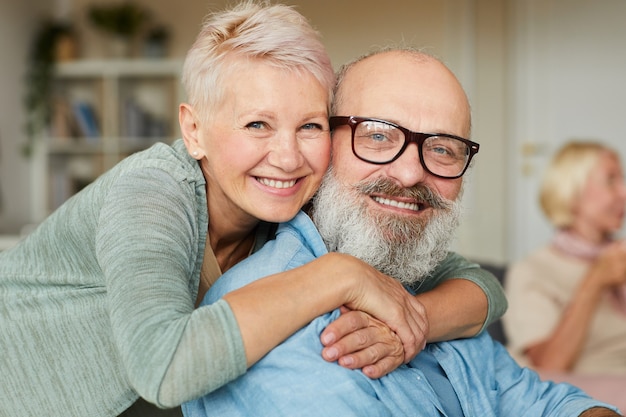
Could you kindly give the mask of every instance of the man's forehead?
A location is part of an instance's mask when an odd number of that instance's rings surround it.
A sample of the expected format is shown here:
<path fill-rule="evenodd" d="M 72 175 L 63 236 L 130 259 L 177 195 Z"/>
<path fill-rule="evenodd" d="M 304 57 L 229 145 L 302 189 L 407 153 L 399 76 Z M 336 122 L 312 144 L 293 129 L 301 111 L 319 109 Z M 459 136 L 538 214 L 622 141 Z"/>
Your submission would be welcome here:
<path fill-rule="evenodd" d="M 464 136 L 469 133 L 469 107 L 464 91 L 452 73 L 442 64 L 434 58 L 395 53 L 385 53 L 370 57 L 356 64 L 346 73 L 342 83 L 342 100 L 338 103 L 337 114 L 382 118 L 401 124 L 410 129 L 433 129 L 443 133 L 450 133 Z"/>

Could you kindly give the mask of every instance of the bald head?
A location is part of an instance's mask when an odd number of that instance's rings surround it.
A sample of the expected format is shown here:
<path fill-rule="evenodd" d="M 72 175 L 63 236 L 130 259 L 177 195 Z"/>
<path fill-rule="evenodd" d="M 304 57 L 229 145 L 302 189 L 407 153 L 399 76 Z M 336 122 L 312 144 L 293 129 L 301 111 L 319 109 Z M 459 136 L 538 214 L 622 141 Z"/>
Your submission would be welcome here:
<path fill-rule="evenodd" d="M 395 122 L 414 131 L 425 132 L 447 133 L 467 138 L 470 133 L 471 120 L 469 104 L 465 92 L 456 77 L 445 65 L 435 58 L 422 52 L 410 50 L 393 50 L 374 54 L 358 60 L 344 67 L 339 75 L 333 110 L 334 115 L 348 115 L 379 118 Z"/>

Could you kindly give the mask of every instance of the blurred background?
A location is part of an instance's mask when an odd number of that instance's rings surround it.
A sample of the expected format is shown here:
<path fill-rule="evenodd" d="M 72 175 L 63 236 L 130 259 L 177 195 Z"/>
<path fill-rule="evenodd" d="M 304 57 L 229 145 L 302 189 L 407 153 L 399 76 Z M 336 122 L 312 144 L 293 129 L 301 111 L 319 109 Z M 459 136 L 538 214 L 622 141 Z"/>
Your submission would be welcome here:
<path fill-rule="evenodd" d="M 550 156 L 563 142 L 575 138 L 597 139 L 610 144 L 626 156 L 626 142 L 621 137 L 626 131 L 623 99 L 626 95 L 626 51 L 622 45 L 626 35 L 626 0 L 552 0 L 303 0 L 282 2 L 294 5 L 320 30 L 335 67 L 377 47 L 389 45 L 420 46 L 442 59 L 459 77 L 469 96 L 473 111 L 473 139 L 482 145 L 467 179 L 464 198 L 465 214 L 453 249 L 470 258 L 501 264 L 518 258 L 546 241 L 552 234 L 537 205 L 537 185 Z M 157 141 L 170 141 L 178 137 L 177 104 L 184 99 L 179 83 L 179 73 L 186 50 L 191 46 L 205 14 L 223 8 L 233 1 L 179 0 L 139 0 L 121 2 L 117 0 L 0 0 L 0 154 L 0 250 L 25 234 L 66 199 L 120 159 Z"/>

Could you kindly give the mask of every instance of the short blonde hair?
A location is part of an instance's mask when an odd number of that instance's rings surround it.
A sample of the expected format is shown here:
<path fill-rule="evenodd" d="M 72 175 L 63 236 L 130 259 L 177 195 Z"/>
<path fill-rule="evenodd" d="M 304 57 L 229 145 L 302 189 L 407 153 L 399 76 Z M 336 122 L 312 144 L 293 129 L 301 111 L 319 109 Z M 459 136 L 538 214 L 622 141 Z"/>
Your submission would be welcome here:
<path fill-rule="evenodd" d="M 226 78 L 235 74 L 238 65 L 254 65 L 255 60 L 275 66 L 276 68 L 295 71 L 309 71 L 329 93 L 329 106 L 335 79 L 333 67 L 319 34 L 304 17 L 292 7 L 280 4 L 271 5 L 267 2 L 244 1 L 230 9 L 208 15 L 205 19 L 201 30 L 187 54 L 183 67 L 182 82 L 189 102 L 202 116 L 205 121 L 209 119 L 221 101 L 225 92 L 224 83 Z"/>
<path fill-rule="evenodd" d="M 541 185 L 539 198 L 541 207 L 548 220 L 557 228 L 565 228 L 571 226 L 574 218 L 573 209 L 575 199 L 580 195 L 592 171 L 597 164 L 601 154 L 608 152 L 617 155 L 615 151 L 596 141 L 570 141 L 560 148 L 556 153 L 546 171 Z"/>

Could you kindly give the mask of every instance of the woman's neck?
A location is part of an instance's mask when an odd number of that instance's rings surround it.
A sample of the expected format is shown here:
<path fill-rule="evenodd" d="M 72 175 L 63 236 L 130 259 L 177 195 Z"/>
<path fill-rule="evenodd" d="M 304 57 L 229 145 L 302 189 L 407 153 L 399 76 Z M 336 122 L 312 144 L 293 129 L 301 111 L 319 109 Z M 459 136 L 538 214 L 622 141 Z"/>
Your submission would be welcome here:
<path fill-rule="evenodd" d="M 555 235 L 552 243 L 559 251 L 573 257 L 585 260 L 593 260 L 601 253 L 610 241 L 609 237 L 600 237 L 593 235 L 584 234 L 575 229 L 560 229 Z"/>
<path fill-rule="evenodd" d="M 570 227 L 564 230 L 568 233 L 573 236 L 577 239 L 584 241 L 592 245 L 602 245 L 606 243 L 611 240 L 610 234 L 602 231 L 595 227 L 585 224 L 575 224 Z"/>
<path fill-rule="evenodd" d="M 249 256 L 255 241 L 255 232 L 253 229 L 249 234 L 239 239 L 234 240 L 224 239 L 214 239 L 209 230 L 209 242 L 222 272 L 223 273 L 239 262 Z"/>
<path fill-rule="evenodd" d="M 209 217 L 208 234 L 207 245 L 209 243 L 220 268 L 223 273 L 239 262 L 247 257 L 251 252 L 255 239 L 255 233 L 259 220 L 255 218 L 238 207 L 232 205 L 224 204 L 219 200 L 212 199 L 207 186 L 207 209 Z"/>

